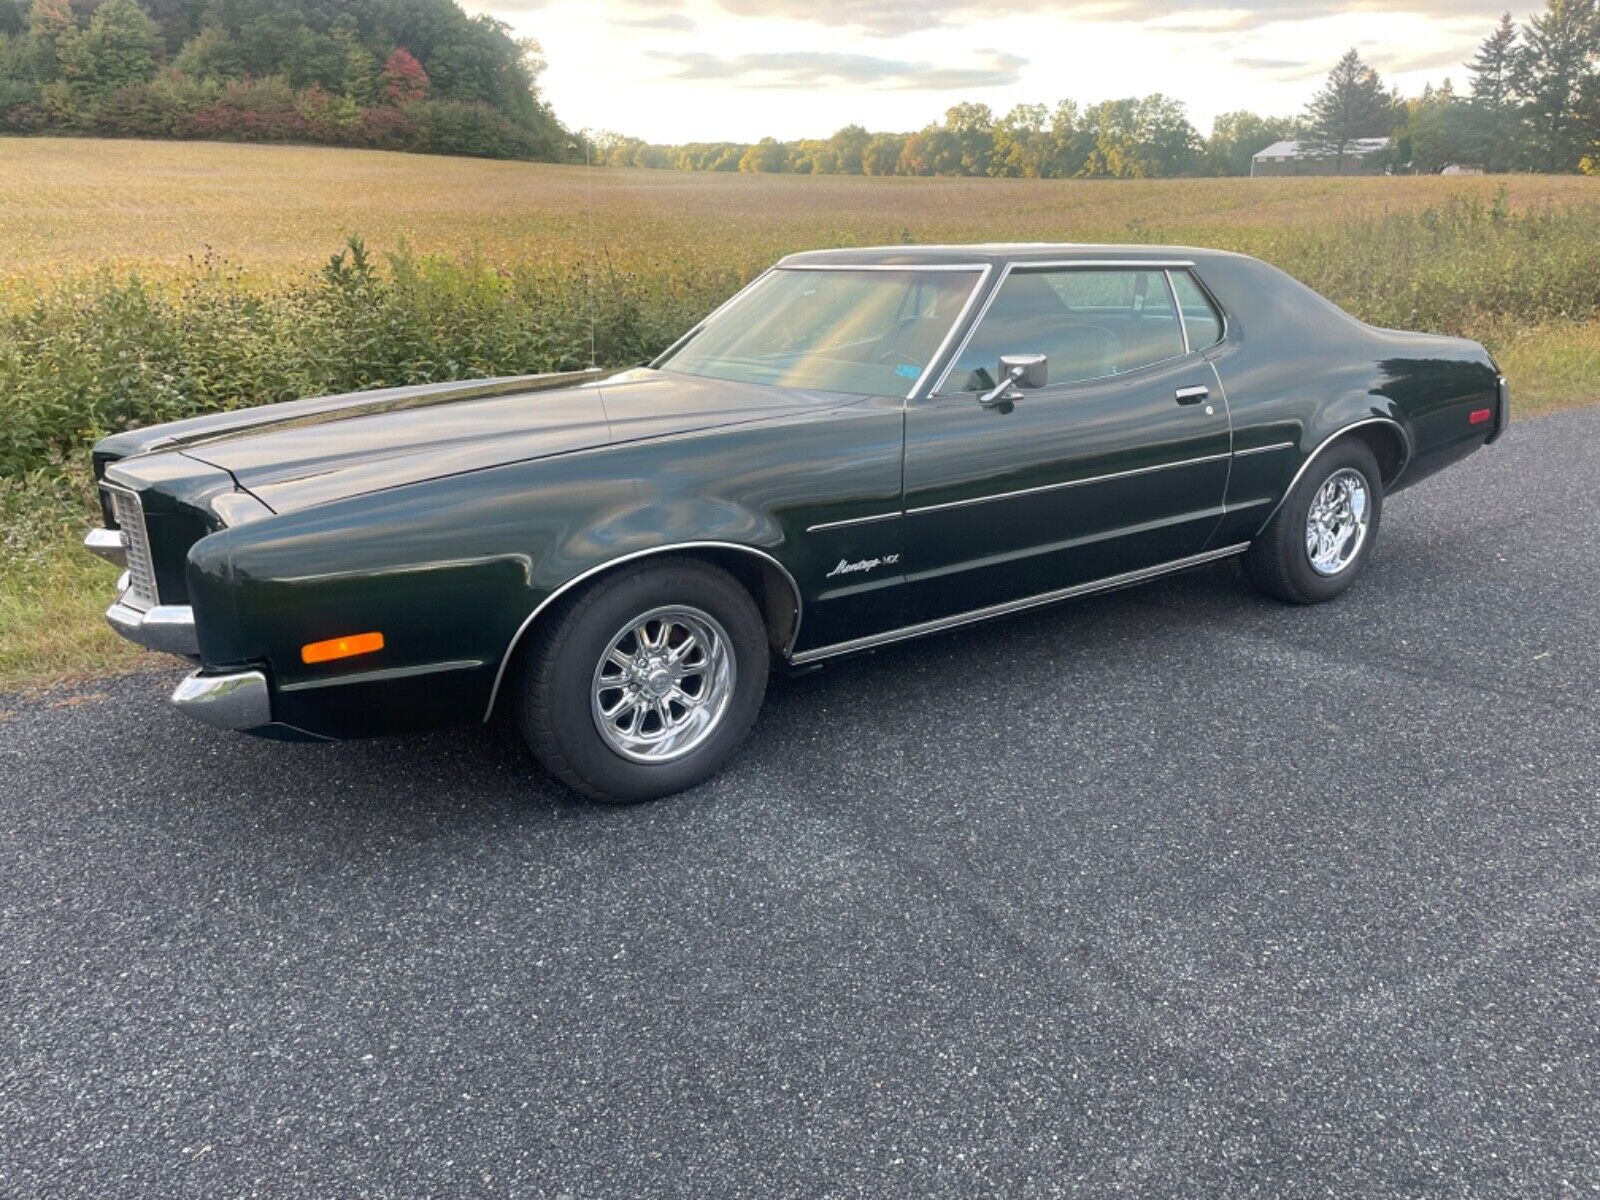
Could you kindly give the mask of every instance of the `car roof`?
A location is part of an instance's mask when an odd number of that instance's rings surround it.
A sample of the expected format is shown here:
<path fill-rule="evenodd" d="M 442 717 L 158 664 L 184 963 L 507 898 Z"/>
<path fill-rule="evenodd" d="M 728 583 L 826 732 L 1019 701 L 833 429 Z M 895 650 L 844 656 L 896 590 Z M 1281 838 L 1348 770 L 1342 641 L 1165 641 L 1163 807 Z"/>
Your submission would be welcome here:
<path fill-rule="evenodd" d="M 976 244 L 910 245 L 863 247 L 806 251 L 784 257 L 778 267 L 828 266 L 942 266 L 1069 261 L 1197 262 L 1224 254 L 1218 251 L 1179 246 L 1053 243 L 982 243 Z"/>

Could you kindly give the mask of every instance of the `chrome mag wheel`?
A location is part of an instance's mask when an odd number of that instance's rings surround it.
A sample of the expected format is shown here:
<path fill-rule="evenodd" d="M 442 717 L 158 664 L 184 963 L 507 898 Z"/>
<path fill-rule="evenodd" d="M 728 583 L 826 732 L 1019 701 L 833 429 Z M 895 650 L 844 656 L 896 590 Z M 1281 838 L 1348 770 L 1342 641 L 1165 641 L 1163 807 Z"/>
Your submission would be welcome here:
<path fill-rule="evenodd" d="M 1314 495 L 1308 514 L 1305 533 L 1306 551 L 1313 570 L 1325 577 L 1336 576 L 1346 569 L 1360 552 L 1367 538 L 1371 515 L 1371 498 L 1365 477 L 1359 471 L 1344 467 L 1329 477 Z"/>
<path fill-rule="evenodd" d="M 591 692 L 593 717 L 604 740 L 614 751 L 636 762 L 659 764 L 681 758 L 703 743 L 719 725 L 733 697 L 736 671 L 730 640 L 722 626 L 706 612 L 688 606 L 664 606 L 633 618 L 613 637 L 595 669 Z"/>

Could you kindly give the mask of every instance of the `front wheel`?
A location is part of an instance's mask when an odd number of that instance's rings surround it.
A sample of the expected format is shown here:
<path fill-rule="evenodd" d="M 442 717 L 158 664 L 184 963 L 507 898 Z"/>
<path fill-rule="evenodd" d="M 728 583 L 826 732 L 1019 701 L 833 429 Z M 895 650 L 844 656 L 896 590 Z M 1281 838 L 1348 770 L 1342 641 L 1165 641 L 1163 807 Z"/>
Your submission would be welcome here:
<path fill-rule="evenodd" d="M 764 696 L 770 662 L 765 627 L 750 595 L 728 572 L 694 560 L 669 558 L 610 576 L 572 596 L 540 629 L 523 669 L 518 696 L 519 729 L 537 758 L 558 778 L 587 797 L 612 803 L 636 803 L 684 790 L 716 773 L 748 733 Z"/>
<path fill-rule="evenodd" d="M 1359 441 L 1347 440 L 1330 447 L 1311 464 L 1243 558 L 1247 575 L 1264 592 L 1291 603 L 1312 604 L 1333 599 L 1348 588 L 1365 563 L 1377 534 L 1382 507 L 1382 476 L 1376 459 L 1370 449 Z"/>

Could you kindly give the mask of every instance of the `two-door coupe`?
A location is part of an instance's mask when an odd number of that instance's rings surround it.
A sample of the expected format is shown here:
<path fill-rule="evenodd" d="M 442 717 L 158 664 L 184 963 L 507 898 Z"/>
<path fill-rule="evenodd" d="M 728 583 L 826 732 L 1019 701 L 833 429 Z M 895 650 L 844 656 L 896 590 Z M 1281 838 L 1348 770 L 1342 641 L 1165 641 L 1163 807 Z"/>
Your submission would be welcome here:
<path fill-rule="evenodd" d="M 971 245 L 821 251 L 786 257 L 644 368 L 391 389 L 227 412 L 112 436 L 94 450 L 106 524 L 87 545 L 128 567 L 108 620 L 129 639 L 198 663 L 172 696 L 178 708 L 219 727 L 278 737 L 342 738 L 482 720 L 508 704 L 535 755 L 564 782 L 595 798 L 628 802 L 675 792 L 714 773 L 752 728 L 773 661 L 796 666 L 1237 555 L 1263 590 L 1294 603 L 1324 602 L 1346 589 L 1372 549 L 1384 498 L 1497 439 L 1508 423 L 1508 386 L 1487 351 L 1469 340 L 1371 328 L 1268 264 L 1234 254 L 1171 246 Z"/>

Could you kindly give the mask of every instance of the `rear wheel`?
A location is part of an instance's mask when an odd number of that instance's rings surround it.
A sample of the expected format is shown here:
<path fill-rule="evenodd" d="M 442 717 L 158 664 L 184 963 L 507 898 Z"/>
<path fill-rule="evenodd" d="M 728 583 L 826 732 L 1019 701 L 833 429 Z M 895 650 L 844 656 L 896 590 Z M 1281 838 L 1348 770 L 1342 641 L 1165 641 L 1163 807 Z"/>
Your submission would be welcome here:
<path fill-rule="evenodd" d="M 520 732 L 543 765 L 569 786 L 592 798 L 613 803 L 633 803 L 671 794 L 703 781 L 721 767 L 749 731 L 764 696 L 769 664 L 765 627 L 751 597 L 729 573 L 692 559 L 666 559 L 607 577 L 570 598 L 540 629 L 524 665 L 517 697 Z"/>
<path fill-rule="evenodd" d="M 1263 591 L 1289 603 L 1308 604 L 1330 601 L 1348 588 L 1364 564 L 1377 534 L 1382 507 L 1382 476 L 1373 452 L 1360 441 L 1346 440 L 1329 447 L 1315 460 L 1253 543 L 1243 559 L 1248 577 Z"/>

